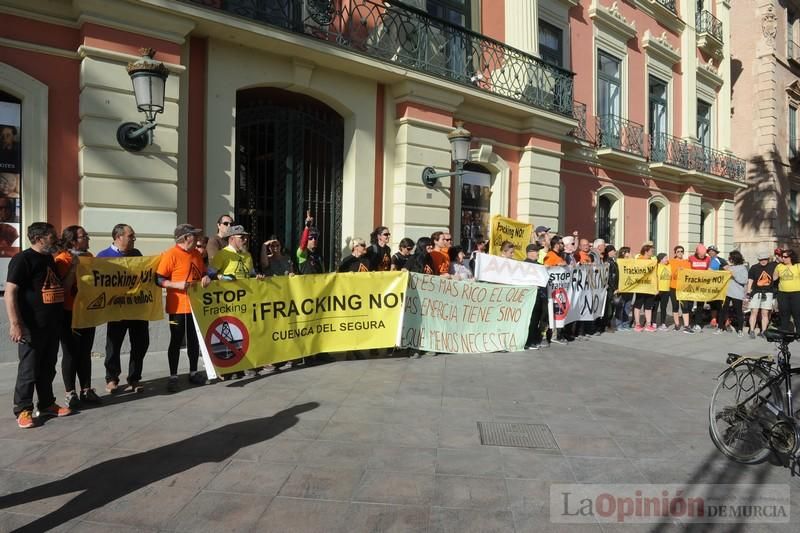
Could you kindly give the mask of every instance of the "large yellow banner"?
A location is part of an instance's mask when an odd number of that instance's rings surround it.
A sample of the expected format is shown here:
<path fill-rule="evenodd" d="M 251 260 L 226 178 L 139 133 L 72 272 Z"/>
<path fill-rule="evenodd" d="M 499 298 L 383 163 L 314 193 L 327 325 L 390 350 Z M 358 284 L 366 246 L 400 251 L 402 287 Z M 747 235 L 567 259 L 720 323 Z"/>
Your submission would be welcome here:
<path fill-rule="evenodd" d="M 658 294 L 657 263 L 655 259 L 619 259 L 617 263 L 619 271 L 619 293 Z"/>
<path fill-rule="evenodd" d="M 403 314 L 404 294 L 408 279 L 408 272 L 372 272 L 368 273 L 344 273 L 287 277 L 281 276 L 257 280 L 215 281 L 205 289 L 196 284 L 189 292 L 192 309 L 199 333 L 204 360 L 210 377 L 217 373 L 229 373 L 320 353 L 393 347 L 397 341 Z"/>
<path fill-rule="evenodd" d="M 727 286 L 731 277 L 731 273 L 725 270 L 712 271 L 708 270 L 702 271 L 697 270 L 683 269 L 678 272 L 676 288 L 676 298 L 681 301 L 687 301 L 706 302 L 718 300 L 724 301 L 727 291 Z"/>
<path fill-rule="evenodd" d="M 501 246 L 504 241 L 509 241 L 515 244 L 514 258 L 520 260 L 524 260 L 526 256 L 525 249 L 530 242 L 533 228 L 531 224 L 527 224 L 516 220 L 499 215 L 495 215 L 491 218 L 490 235 L 490 254 L 495 255 L 500 255 Z"/>
<path fill-rule="evenodd" d="M 154 321 L 164 319 L 162 289 L 155 284 L 155 273 L 161 256 L 98 258 L 80 257 L 80 262 L 77 268 L 77 293 L 73 307 L 72 328 L 93 327 L 107 322 L 127 319 Z"/>

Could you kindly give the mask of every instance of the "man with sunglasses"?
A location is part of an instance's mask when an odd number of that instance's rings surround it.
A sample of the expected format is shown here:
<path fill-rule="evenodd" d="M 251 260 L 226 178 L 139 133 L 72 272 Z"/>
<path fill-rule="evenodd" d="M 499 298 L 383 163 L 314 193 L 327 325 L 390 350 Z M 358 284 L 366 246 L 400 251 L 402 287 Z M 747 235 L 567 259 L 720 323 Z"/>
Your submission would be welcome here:
<path fill-rule="evenodd" d="M 234 221 L 231 216 L 224 214 L 218 217 L 217 224 L 218 231 L 217 231 L 216 235 L 210 237 L 206 245 L 206 253 L 209 264 L 217 253 L 228 245 L 228 240 L 225 235 L 229 228 L 234 225 Z"/>
<path fill-rule="evenodd" d="M 318 274 L 325 272 L 323 259 L 319 250 L 319 233 L 314 224 L 314 219 L 308 210 L 305 225 L 297 251 L 298 269 L 300 274 Z"/>
<path fill-rule="evenodd" d="M 773 308 L 774 292 L 774 276 L 777 263 L 770 261 L 770 255 L 768 250 L 760 250 L 757 257 L 758 262 L 750 267 L 748 274 L 748 281 L 745 298 L 749 303 L 750 316 L 749 321 L 749 339 L 756 339 L 755 329 L 758 316 L 761 315 L 761 331 L 758 336 L 762 336 L 769 325 L 770 314 Z"/>
<path fill-rule="evenodd" d="M 434 274 L 444 277 L 449 277 L 450 261 L 448 250 L 452 242 L 451 234 L 447 231 L 437 231 L 430 236 L 434 247 L 430 254 L 433 265 Z"/>

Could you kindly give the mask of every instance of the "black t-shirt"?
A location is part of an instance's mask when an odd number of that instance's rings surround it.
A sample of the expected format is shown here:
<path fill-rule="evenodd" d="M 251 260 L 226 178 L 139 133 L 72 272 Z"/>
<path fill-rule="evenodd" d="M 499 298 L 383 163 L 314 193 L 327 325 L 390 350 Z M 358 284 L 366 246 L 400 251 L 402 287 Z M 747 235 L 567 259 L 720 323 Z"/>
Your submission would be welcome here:
<path fill-rule="evenodd" d="M 402 270 L 406 265 L 411 255 L 404 255 L 400 252 L 396 252 L 396 253 L 392 255 L 391 260 L 392 266 L 394 264 L 395 270 Z"/>
<path fill-rule="evenodd" d="M 344 259 L 338 269 L 338 272 L 369 272 L 368 258 L 365 255 L 357 258 L 351 255 Z"/>
<path fill-rule="evenodd" d="M 432 275 L 434 274 L 433 263 L 432 259 L 429 253 L 425 253 L 424 255 L 413 254 L 406 263 L 405 267 L 407 271 Z"/>
<path fill-rule="evenodd" d="M 371 244 L 367 249 L 367 253 L 368 263 L 370 271 L 390 271 L 392 262 L 390 247 L 385 245 L 380 247 L 378 244 Z"/>
<path fill-rule="evenodd" d="M 55 328 L 59 324 L 63 307 L 64 297 L 64 290 L 60 279 L 56 274 L 55 264 L 52 255 L 39 253 L 30 248 L 14 256 L 9 263 L 7 281 L 13 283 L 18 286 L 18 303 L 20 315 L 25 326 L 30 329 Z"/>
<path fill-rule="evenodd" d="M 749 279 L 753 281 L 751 288 L 751 293 L 773 293 L 774 289 L 773 285 L 774 279 L 774 274 L 776 267 L 776 263 L 770 261 L 765 267 L 758 263 L 750 267 L 748 274 Z"/>

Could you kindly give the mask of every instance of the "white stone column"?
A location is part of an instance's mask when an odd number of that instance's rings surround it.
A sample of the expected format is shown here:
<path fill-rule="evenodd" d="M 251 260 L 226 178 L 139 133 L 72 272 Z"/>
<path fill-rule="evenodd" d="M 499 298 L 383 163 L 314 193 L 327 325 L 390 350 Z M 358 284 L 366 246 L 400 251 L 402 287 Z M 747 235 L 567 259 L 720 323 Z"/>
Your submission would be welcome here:
<path fill-rule="evenodd" d="M 681 34 L 681 69 L 683 73 L 681 80 L 682 114 L 680 137 L 696 139 L 697 89 L 696 71 L 697 65 L 697 44 L 695 19 L 696 15 L 696 0 L 680 0 L 680 11 L 687 26 Z"/>
<path fill-rule="evenodd" d="M 560 217 L 560 193 L 561 189 L 560 172 L 563 153 L 529 146 L 524 150 L 519 167 L 519 178 L 517 212 L 517 219 L 536 225 L 544 225 L 563 230 L 559 225 Z"/>
<path fill-rule="evenodd" d="M 684 246 L 688 254 L 689 250 L 693 250 L 695 245 L 701 241 L 700 228 L 701 206 L 702 196 L 693 192 L 685 192 L 682 196 L 679 203 L 679 214 L 678 235 L 679 243 Z"/>
<path fill-rule="evenodd" d="M 717 245 L 721 253 L 727 254 L 734 248 L 734 200 L 727 199 L 722 201 L 717 211 L 717 231 L 718 241 Z"/>
<path fill-rule="evenodd" d="M 717 71 L 724 81 L 723 85 L 717 95 L 718 110 L 717 115 L 718 126 L 717 131 L 718 149 L 724 151 L 731 151 L 731 85 L 730 66 L 731 40 L 733 36 L 731 31 L 730 10 L 729 0 L 717 0 L 717 17 L 721 21 L 723 30 L 723 58 Z"/>

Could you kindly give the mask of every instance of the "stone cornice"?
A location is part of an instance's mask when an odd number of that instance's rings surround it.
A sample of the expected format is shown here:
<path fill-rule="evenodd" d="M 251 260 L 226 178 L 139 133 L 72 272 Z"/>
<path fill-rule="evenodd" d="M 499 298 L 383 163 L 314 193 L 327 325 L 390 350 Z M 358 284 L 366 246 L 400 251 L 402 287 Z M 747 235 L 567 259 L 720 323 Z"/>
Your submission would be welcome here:
<path fill-rule="evenodd" d="M 591 19 L 605 31 L 613 34 L 625 41 L 635 37 L 637 33 L 635 23 L 635 21 L 628 21 L 620 11 L 617 1 L 613 2 L 609 9 L 599 4 L 599 0 L 593 0 L 588 12 Z"/>
<path fill-rule="evenodd" d="M 665 32 L 659 37 L 654 37 L 648 28 L 645 32 L 642 41 L 642 46 L 647 53 L 662 62 L 672 65 L 677 64 L 681 59 L 680 50 L 673 47 L 669 43 Z"/>
<path fill-rule="evenodd" d="M 719 89 L 724 83 L 724 79 L 720 76 L 717 68 L 710 61 L 707 63 L 698 62 L 696 71 L 698 81 L 715 89 Z"/>

